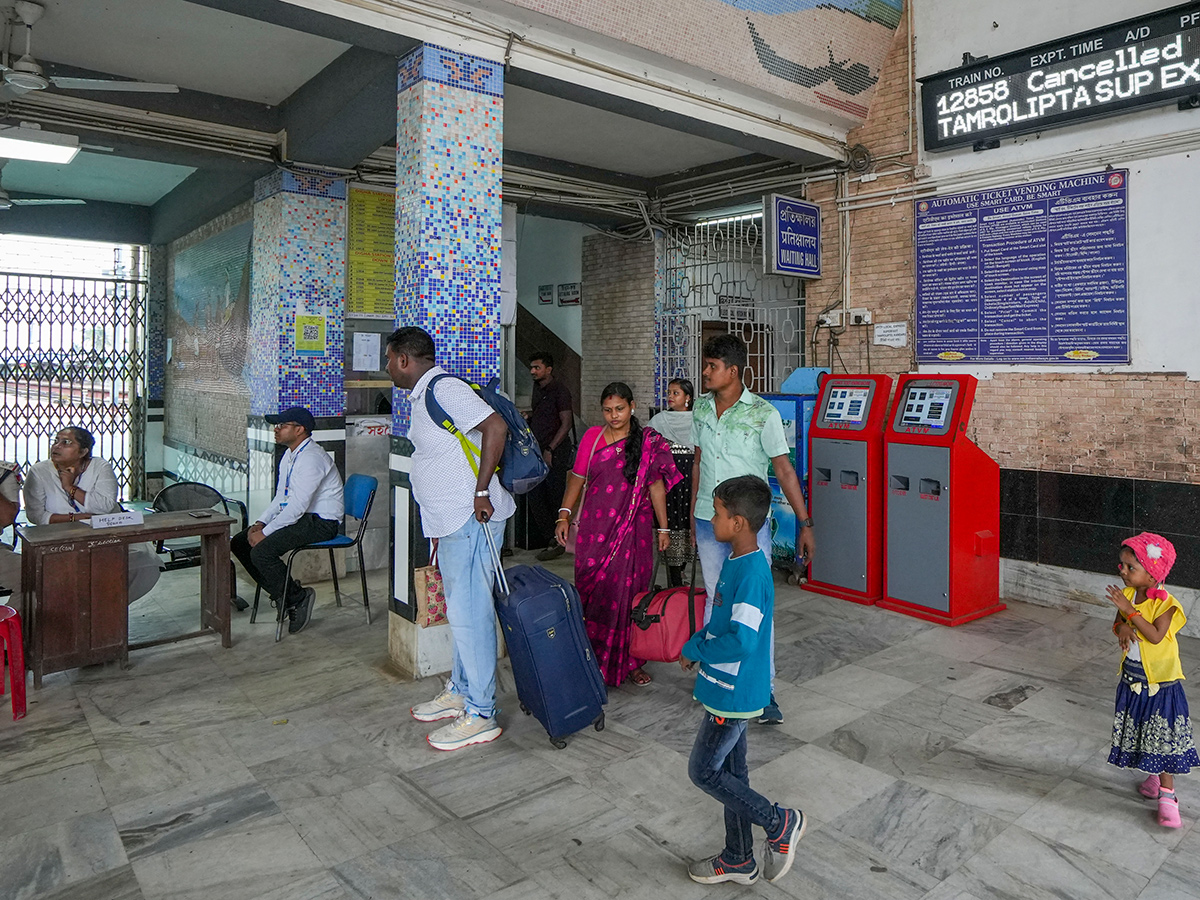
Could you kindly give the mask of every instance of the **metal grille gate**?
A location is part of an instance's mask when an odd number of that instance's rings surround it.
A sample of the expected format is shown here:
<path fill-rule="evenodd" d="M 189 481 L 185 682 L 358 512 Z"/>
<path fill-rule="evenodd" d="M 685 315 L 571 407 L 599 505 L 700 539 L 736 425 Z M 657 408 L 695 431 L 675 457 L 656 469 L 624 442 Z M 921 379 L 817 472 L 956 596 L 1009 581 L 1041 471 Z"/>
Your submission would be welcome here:
<path fill-rule="evenodd" d="M 4 414 L 0 421 L 0 458 L 21 464 L 23 468 L 48 457 L 50 440 L 61 427 L 80 424 L 96 437 L 94 453 L 113 463 L 122 499 L 140 498 L 145 486 L 144 447 L 146 315 L 147 282 L 142 278 L 106 279 L 0 272 L 0 313 L 4 326 L 4 346 L 0 354 L 0 384 L 3 388 Z M 134 249 L 135 274 L 139 274 L 141 253 Z"/>
<path fill-rule="evenodd" d="M 805 364 L 804 283 L 802 279 L 763 274 L 763 240 L 761 215 L 699 223 L 690 227 L 673 229 L 666 235 L 663 308 L 658 323 L 660 385 L 658 391 L 660 401 L 665 398 L 666 384 L 673 377 L 688 377 L 700 391 L 701 348 L 708 336 L 729 331 L 741 337 L 750 349 L 745 382 L 756 393 L 777 391 L 790 373 Z"/>

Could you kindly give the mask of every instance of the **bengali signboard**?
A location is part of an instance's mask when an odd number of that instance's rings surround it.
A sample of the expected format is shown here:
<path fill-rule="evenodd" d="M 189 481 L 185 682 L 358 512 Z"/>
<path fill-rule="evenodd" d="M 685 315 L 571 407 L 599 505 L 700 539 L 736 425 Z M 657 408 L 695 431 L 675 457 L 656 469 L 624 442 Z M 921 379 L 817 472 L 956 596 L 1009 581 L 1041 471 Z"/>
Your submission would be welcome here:
<path fill-rule="evenodd" d="M 821 249 L 820 245 L 821 211 L 819 205 L 776 194 L 764 196 L 764 220 L 765 236 L 764 269 L 766 273 L 812 278 L 821 278 Z"/>
<path fill-rule="evenodd" d="M 1200 3 L 1189 4 L 1062 39 L 920 79 L 925 149 L 940 150 L 1073 123 L 1200 94 Z"/>
<path fill-rule="evenodd" d="M 1129 363 L 1127 216 L 1127 171 L 1116 170 L 915 201 L 916 282 L 917 286 L 915 340 L 918 361 L 936 363 Z"/>

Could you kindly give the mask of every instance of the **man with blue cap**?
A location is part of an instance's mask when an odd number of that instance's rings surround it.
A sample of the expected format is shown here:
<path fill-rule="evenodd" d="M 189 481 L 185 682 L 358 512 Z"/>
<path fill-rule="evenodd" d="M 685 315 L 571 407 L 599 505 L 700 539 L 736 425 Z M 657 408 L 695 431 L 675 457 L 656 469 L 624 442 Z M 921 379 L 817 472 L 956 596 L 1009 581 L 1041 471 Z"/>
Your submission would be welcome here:
<path fill-rule="evenodd" d="M 301 632 L 311 619 L 315 596 L 313 588 L 305 588 L 293 578 L 288 585 L 286 566 L 281 557 L 297 547 L 328 540 L 337 535 L 344 512 L 343 483 L 331 456 L 312 439 L 316 421 L 307 408 L 294 407 L 264 418 L 274 426 L 275 442 L 287 447 L 278 467 L 277 489 L 272 502 L 255 523 L 232 539 L 231 549 L 253 579 L 278 603 L 282 603 L 289 620 L 288 633 Z"/>

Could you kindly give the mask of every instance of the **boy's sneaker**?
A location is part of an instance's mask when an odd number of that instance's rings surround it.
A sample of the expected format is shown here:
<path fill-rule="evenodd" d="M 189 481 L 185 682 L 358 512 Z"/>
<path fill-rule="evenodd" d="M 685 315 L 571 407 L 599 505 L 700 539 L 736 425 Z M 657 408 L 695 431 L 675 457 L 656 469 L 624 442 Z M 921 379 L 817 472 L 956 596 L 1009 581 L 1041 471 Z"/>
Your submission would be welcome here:
<path fill-rule="evenodd" d="M 494 718 L 485 718 L 475 713 L 463 712 L 450 725 L 444 726 L 430 734 L 427 739 L 430 745 L 438 750 L 451 751 L 473 744 L 493 741 L 501 735 L 502 730 Z"/>
<path fill-rule="evenodd" d="M 772 692 L 769 703 L 764 709 L 757 721 L 761 724 L 774 725 L 782 724 L 783 720 L 783 715 Z"/>
<path fill-rule="evenodd" d="M 416 721 L 429 722 L 449 718 L 456 718 L 465 711 L 465 700 L 462 696 L 445 689 L 433 700 L 418 704 L 409 710 Z"/>
<path fill-rule="evenodd" d="M 769 882 L 775 882 L 784 876 L 791 868 L 795 854 L 795 846 L 804 835 L 807 824 L 805 815 L 799 809 L 781 809 L 782 822 L 780 835 L 774 839 L 768 837 L 764 849 L 764 875 Z"/>
<path fill-rule="evenodd" d="M 758 865 L 753 858 L 739 865 L 731 865 L 723 861 L 721 854 L 711 858 L 691 863 L 688 868 L 689 877 L 696 882 L 706 884 L 733 882 L 741 884 L 753 884 L 758 880 L 760 873 Z"/>

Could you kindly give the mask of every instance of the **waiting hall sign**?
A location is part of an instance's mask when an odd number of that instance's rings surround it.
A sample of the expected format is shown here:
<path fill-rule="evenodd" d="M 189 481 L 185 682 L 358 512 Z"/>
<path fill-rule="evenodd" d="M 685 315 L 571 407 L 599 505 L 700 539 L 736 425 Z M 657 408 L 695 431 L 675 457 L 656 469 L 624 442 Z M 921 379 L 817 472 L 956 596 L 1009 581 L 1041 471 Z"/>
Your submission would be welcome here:
<path fill-rule="evenodd" d="M 815 279 L 821 277 L 821 210 L 819 205 L 778 194 L 770 194 L 763 197 L 764 245 L 764 273 Z"/>
<path fill-rule="evenodd" d="M 1200 94 L 1200 3 L 1193 3 L 1055 41 L 920 79 L 925 150 L 935 151 L 1060 126 Z"/>
<path fill-rule="evenodd" d="M 1129 362 L 1127 215 L 1127 170 L 1114 170 L 915 201 L 916 293 L 915 347 L 919 363 L 996 363 L 1123 364 Z"/>

